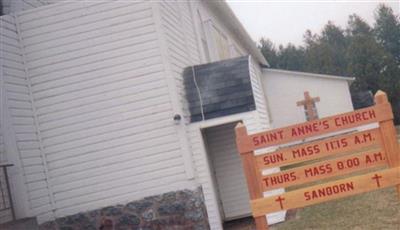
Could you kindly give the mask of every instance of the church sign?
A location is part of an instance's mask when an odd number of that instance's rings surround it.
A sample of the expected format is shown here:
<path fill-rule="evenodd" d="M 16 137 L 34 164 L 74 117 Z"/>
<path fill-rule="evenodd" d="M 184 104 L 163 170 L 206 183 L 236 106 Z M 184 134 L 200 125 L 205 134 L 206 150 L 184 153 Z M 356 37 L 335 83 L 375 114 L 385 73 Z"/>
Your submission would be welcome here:
<path fill-rule="evenodd" d="M 370 107 L 317 120 L 313 120 L 303 123 L 249 135 L 244 125 L 238 124 L 236 128 L 236 140 L 238 149 L 240 153 L 250 196 L 250 203 L 258 230 L 267 229 L 268 225 L 265 216 L 269 213 L 307 206 L 392 186 L 397 186 L 397 191 L 400 198 L 400 150 L 393 121 L 393 113 L 385 93 L 379 91 L 375 96 L 375 105 Z M 331 137 L 280 148 L 273 152 L 255 155 L 254 151 L 259 149 L 286 144 L 325 134 L 331 134 L 338 131 L 347 130 L 371 123 L 378 123 L 380 127 L 359 132 L 352 132 Z M 275 189 L 302 185 L 339 176 L 345 178 L 294 190 L 280 195 L 263 197 L 263 192 Z M 304 162 L 299 166 L 268 175 L 263 175 L 262 170 L 270 168 L 296 164 Z M 348 174 L 359 172 L 357 176 L 344 177 Z M 306 161 L 313 161 L 307 165 Z"/>

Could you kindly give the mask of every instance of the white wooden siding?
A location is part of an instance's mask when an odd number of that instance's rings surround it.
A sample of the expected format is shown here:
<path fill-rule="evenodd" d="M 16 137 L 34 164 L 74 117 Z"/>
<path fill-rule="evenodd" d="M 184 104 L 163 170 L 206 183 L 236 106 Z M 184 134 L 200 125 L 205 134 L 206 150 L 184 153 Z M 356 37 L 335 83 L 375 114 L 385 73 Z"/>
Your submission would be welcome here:
<path fill-rule="evenodd" d="M 0 124 L 0 162 L 6 162 L 7 160 L 5 152 L 4 138 L 3 136 L 4 130 L 3 132 L 4 126 L 1 122 Z M 0 99 L 1 100 L 2 100 L 1 96 Z"/>
<path fill-rule="evenodd" d="M 4 52 L 1 48 L 0 51 L 0 68 L 1 66 L 0 75 L 0 163 L 6 162 L 7 160 L 6 154 L 5 151 L 5 140 L 4 142 L 5 124 L 5 95 L 4 79 L 3 60 Z M 0 37 L 4 37 L 1 35 L 4 34 L 3 31 L 4 30 L 3 25 L 2 19 L 0 19 L 1 20 L 0 29 L 1 33 Z M 1 41 L 2 41 L 1 39 L 0 44 L 2 44 Z"/>
<path fill-rule="evenodd" d="M 21 4 L 21 10 L 27 10 L 32 9 L 43 6 L 47 4 L 45 0 L 20 0 Z M 14 1 L 16 0 L 12 0 Z"/>
<path fill-rule="evenodd" d="M 0 0 L 1 4 L 2 2 L 3 10 L 3 14 L 9 14 L 22 11 L 31 9 L 43 6 L 47 4 L 48 4 L 47 0 Z"/>
<path fill-rule="evenodd" d="M 263 77 L 260 66 L 250 55 L 249 60 L 249 68 L 254 98 L 256 106 L 256 117 L 258 126 L 253 128 L 248 128 L 248 133 L 255 132 L 259 132 L 265 130 L 271 129 L 272 127 L 270 115 L 271 113 L 270 109 L 268 106 L 266 94 L 263 87 L 261 78 Z M 272 224 L 284 221 L 285 217 L 286 211 L 272 213 L 267 215 L 269 225 Z M 277 189 L 266 192 L 263 193 L 265 197 L 283 193 L 285 189 L 281 188 L 282 189 Z M 264 175 L 279 172 L 281 168 L 272 168 L 270 169 L 262 171 Z M 265 149 L 256 150 L 255 153 L 256 155 L 262 153 L 272 151 L 276 148 L 263 148 Z"/>
<path fill-rule="evenodd" d="M 6 14 L 10 14 L 11 12 L 11 8 L 12 0 L 0 0 L 2 5 L 2 11 L 3 15 Z"/>
<path fill-rule="evenodd" d="M 194 7 L 200 11 L 203 20 L 204 21 L 200 23 L 205 23 L 206 34 L 207 38 L 208 47 L 212 62 L 213 61 L 217 61 L 221 60 L 218 54 L 217 50 L 217 46 L 215 38 L 212 33 L 212 27 L 216 27 L 220 32 L 224 34 L 228 41 L 228 48 L 234 47 L 235 52 L 230 52 L 230 58 L 246 55 L 250 53 L 250 52 L 244 48 L 246 47 L 243 40 L 237 39 L 237 34 L 229 29 L 228 29 L 225 21 L 221 19 L 220 15 L 214 13 L 214 9 L 210 8 L 208 4 L 203 1 L 195 1 L 191 3 Z M 196 17 L 195 20 L 199 20 Z"/>
<path fill-rule="evenodd" d="M 214 172 L 219 195 L 223 208 L 225 220 L 243 217 L 246 216 L 250 216 L 249 196 L 245 178 L 242 168 L 241 160 L 236 148 L 234 127 L 236 126 L 236 123 L 232 123 L 228 124 L 209 128 L 204 131 L 207 144 L 207 148 L 211 159 L 211 166 Z"/>
<path fill-rule="evenodd" d="M 78 1 L 40 0 L 35 3 L 52 4 L 18 12 L 17 17 L 19 31 L 12 25 L 5 24 L 21 39 L 6 35 L 3 40 L 10 51 L 4 65 L 11 67 L 3 70 L 13 76 L 7 78 L 7 93 L 13 106 L 10 110 L 19 150 L 26 174 L 26 182 L 32 214 L 37 216 L 40 223 L 59 217 L 118 203 L 122 203 L 173 190 L 193 187 L 189 171 L 191 163 L 195 163 L 196 181 L 203 187 L 211 229 L 222 229 L 216 194 L 200 131 L 203 124 L 175 125 L 171 119 L 175 113 L 187 115 L 183 86 L 182 72 L 184 68 L 201 63 L 199 42 L 192 13 L 197 11 L 197 6 L 204 14 L 204 20 L 211 20 L 227 35 L 230 42 L 243 54 L 248 53 L 220 19 L 205 7 L 202 1 L 196 2 Z M 256 111 L 213 120 L 207 123 L 243 120 L 251 132 L 268 126 L 262 102 L 258 97 Z M 251 67 L 253 90 L 258 91 L 257 82 L 258 67 Z M 20 58 L 23 54 L 23 62 L 11 61 Z"/>
<path fill-rule="evenodd" d="M 0 164 L 6 162 L 7 158 L 5 150 L 5 143 L 4 138 L 5 128 L 4 126 L 5 120 L 4 116 L 5 112 L 4 104 L 5 105 L 4 71 L 3 63 L 4 59 L 3 58 L 5 52 L 1 48 L 0 53 L 0 68 L 1 66 L 0 73 Z M 8 222 L 12 219 L 11 210 L 2 210 L 0 213 L 0 224 Z M 1 18 L 0 29 L 0 43 L 2 48 L 2 43 L 5 32 L 3 32 L 5 29 L 5 23 L 3 22 L 3 18 Z M 0 190 L 6 189 L 5 184 L 5 179 L 3 174 L 1 170 L 0 175 Z M 0 210 L 6 208 L 6 202 L 3 201 L 3 199 L 0 199 Z M 3 13 L 6 9 L 7 5 L 3 5 Z"/>
<path fill-rule="evenodd" d="M 311 97 L 320 97 L 320 102 L 315 103 L 320 118 L 346 112 L 352 111 L 353 109 L 349 87 L 348 79 L 344 78 L 336 78 L 333 76 L 322 75 L 289 71 L 285 71 L 270 69 L 264 69 L 263 74 L 262 81 L 267 97 L 270 101 L 273 123 L 275 127 L 281 127 L 306 121 L 304 108 L 296 105 L 296 101 L 304 100 L 304 92 L 309 90 Z"/>
<path fill-rule="evenodd" d="M 171 101 L 173 106 L 174 114 L 180 114 L 184 119 L 176 126 L 181 146 L 181 152 L 184 159 L 185 166 L 188 179 L 194 179 L 193 161 L 191 156 L 187 134 L 187 126 L 186 128 L 188 114 L 182 75 L 184 68 L 191 66 L 199 60 L 198 53 L 196 48 L 194 30 L 191 24 L 191 15 L 189 2 L 169 1 L 162 1 L 158 2 L 153 2 L 153 7 L 156 12 L 156 20 L 161 46 L 162 55 L 166 70 L 166 75 Z"/>
<path fill-rule="evenodd" d="M 170 71 L 175 83 L 175 91 L 179 100 L 178 103 L 185 117 L 188 116 L 184 94 L 182 72 L 184 68 L 202 63 L 200 51 L 201 44 L 198 44 L 200 40 L 196 38 L 199 31 L 194 31 L 196 17 L 193 17 L 192 12 L 196 12 L 198 8 L 204 16 L 204 20 L 212 20 L 215 25 L 227 34 L 230 44 L 234 45 L 243 54 L 247 54 L 240 42 L 237 42 L 233 34 L 228 29 L 224 27 L 224 23 L 219 20 L 218 16 L 207 10 L 203 2 L 191 2 L 189 6 L 187 2 L 180 3 L 168 1 L 162 1 L 159 5 L 161 20 L 167 51 L 168 63 Z M 200 124 L 190 124 L 186 131 L 195 167 L 197 180 L 202 186 L 205 198 L 210 225 L 212 229 L 222 229 L 222 222 L 220 216 L 216 189 L 213 183 L 207 156 L 200 130 Z M 233 117 L 238 117 L 238 120 L 244 120 L 249 127 L 249 132 L 269 128 L 269 122 L 264 94 L 260 85 L 260 67 L 252 61 L 250 66 L 252 86 L 255 93 L 257 111 Z M 273 217 L 272 222 L 282 221 L 282 213 L 277 217 Z"/>
<path fill-rule="evenodd" d="M 7 160 L 15 165 L 11 172 L 19 171 L 19 174 L 29 175 L 24 178 L 25 186 L 18 188 L 28 191 L 19 191 L 14 194 L 20 194 L 26 192 L 33 194 L 28 197 L 30 204 L 28 209 L 39 212 L 38 210 L 48 209 L 45 202 L 40 205 L 35 205 L 38 200 L 48 200 L 48 194 L 44 176 L 43 163 L 38 146 L 38 139 L 34 122 L 32 105 L 21 52 L 14 16 L 7 15 L 1 17 L 1 31 L 2 37 L 1 42 L 2 62 L 3 85 L 5 101 L 3 99 L 2 115 L 10 114 L 10 119 L 7 119 L 14 133 L 8 129 L 6 133 L 10 135 L 16 135 L 12 139 L 17 148 L 16 152 L 10 151 L 9 154 L 15 154 L 19 156 L 8 156 Z M 11 159 L 19 158 L 20 166 Z M 40 195 L 32 195 L 39 191 Z M 14 178 L 13 173 L 9 173 L 12 178 Z M 27 202 L 22 200 L 24 197 L 21 198 L 21 202 Z M 6 121 L 4 116 L 2 121 Z M 15 185 L 11 184 L 15 190 Z"/>
<path fill-rule="evenodd" d="M 250 56 L 249 57 L 249 65 L 250 77 L 253 91 L 254 101 L 255 99 L 256 110 L 258 113 L 258 118 L 261 125 L 260 130 L 264 130 L 270 128 L 269 108 L 267 106 L 266 98 L 262 84 L 261 79 L 262 74 L 261 71 L 260 65 Z"/>
<path fill-rule="evenodd" d="M 213 181 L 212 170 L 212 166 L 210 163 L 210 158 L 205 147 L 203 137 L 201 131 L 202 129 L 221 125 L 236 122 L 242 121 L 248 130 L 248 134 L 252 134 L 264 130 L 259 120 L 259 115 L 257 111 L 252 111 L 250 112 L 242 113 L 219 118 L 207 120 L 202 122 L 193 123 L 189 125 L 190 132 L 189 133 L 190 137 L 191 149 L 192 152 L 196 170 L 197 179 L 202 186 L 208 213 L 211 229 L 222 229 L 222 222 L 220 212 L 218 206 L 218 194 L 216 190 L 216 186 Z M 278 212 L 267 215 L 269 224 L 277 223 L 283 221 L 285 217 L 285 212 Z M 276 190 L 264 193 L 265 197 L 274 194 L 282 193 L 284 189 L 278 189 Z M 271 173 L 271 171 L 265 173 Z M 280 169 L 275 169 L 276 171 Z"/>
<path fill-rule="evenodd" d="M 219 199 L 217 190 L 213 180 L 212 167 L 210 164 L 210 158 L 205 147 L 203 137 L 201 131 L 204 128 L 235 122 L 242 121 L 248 128 L 250 133 L 259 127 L 257 115 L 256 111 L 251 112 L 243 113 L 214 119 L 206 120 L 207 121 L 193 123 L 189 125 L 189 135 L 194 162 L 196 170 L 197 179 L 202 186 L 207 208 L 208 216 L 211 229 L 216 230 L 222 229 L 222 223 L 218 199 Z"/>
<path fill-rule="evenodd" d="M 200 63 L 200 55 L 197 44 L 196 35 L 194 29 L 193 21 L 189 4 L 188 2 L 170 1 L 161 1 L 159 6 L 161 18 L 162 30 L 164 34 L 166 49 L 167 47 L 167 57 L 170 68 L 170 72 L 175 83 L 175 87 L 179 105 L 184 117 L 188 117 L 187 103 L 186 102 L 182 75 L 184 68 Z"/>
<path fill-rule="evenodd" d="M 154 15 L 151 3 L 122 1 L 114 2 L 92 2 L 59 3 L 20 13 L 18 18 L 21 38 L 23 42 L 26 63 L 42 145 L 48 169 L 49 183 L 53 193 L 55 216 L 59 217 L 118 203 L 131 201 L 150 195 L 193 186 L 187 179 L 176 127 L 172 119 L 174 113 L 165 76 L 165 69 L 161 55 L 159 39 L 154 21 Z M 49 214 L 39 214 L 39 222 L 49 221 Z M 40 191 L 32 195 L 40 196 Z"/>
<path fill-rule="evenodd" d="M 0 192 L 3 194 L 0 194 L 1 199 L 0 200 L 0 224 L 8 222 L 12 220 L 12 215 L 10 207 L 9 198 L 7 191 L 7 188 L 5 180 L 5 176 L 1 167 L 0 178 Z M 3 201 L 3 195 L 5 199 Z M 9 209 L 4 209 L 7 208 Z"/>
<path fill-rule="evenodd" d="M 4 137 L 5 129 L 4 125 L 5 121 L 4 115 L 5 111 L 4 107 L 5 103 L 4 73 L 3 58 L 5 52 L 4 49 L 1 49 L 0 59 L 0 63 L 1 68 L 0 73 L 0 164 L 7 162 L 7 158 L 5 150 L 5 144 Z M 1 210 L 10 205 L 6 200 L 0 199 L 0 224 L 10 221 L 12 218 L 11 209 Z M 5 176 L 2 169 L 0 167 L 0 189 L 3 196 L 6 192 Z M 0 41 L 2 41 L 5 34 L 5 27 L 4 29 L 5 24 L 1 18 L 0 31 Z M 8 196 L 4 198 L 8 199 Z"/>

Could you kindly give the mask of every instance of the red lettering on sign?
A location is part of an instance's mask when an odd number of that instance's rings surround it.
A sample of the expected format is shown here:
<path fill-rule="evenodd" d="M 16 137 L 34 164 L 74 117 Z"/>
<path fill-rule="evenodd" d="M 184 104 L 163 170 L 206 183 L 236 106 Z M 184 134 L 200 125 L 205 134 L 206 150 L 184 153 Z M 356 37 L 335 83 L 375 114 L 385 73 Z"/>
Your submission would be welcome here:
<path fill-rule="evenodd" d="M 327 151 L 336 150 L 342 148 L 344 148 L 348 146 L 348 143 L 346 138 L 341 138 L 343 139 L 333 141 L 326 143 L 325 142 L 325 147 Z"/>
<path fill-rule="evenodd" d="M 329 129 L 329 122 L 326 120 L 322 121 L 318 121 L 311 123 L 304 124 L 301 126 L 297 126 L 292 128 L 291 131 L 291 136 L 293 137 L 306 135 L 321 131 L 322 130 Z"/>
<path fill-rule="evenodd" d="M 385 160 L 385 158 L 382 154 L 381 152 L 377 153 L 374 153 L 374 157 L 375 161 L 380 161 Z"/>
<path fill-rule="evenodd" d="M 358 167 L 360 164 L 360 160 L 356 157 L 357 158 L 350 159 L 344 160 L 346 161 L 341 161 L 337 162 L 337 167 L 340 171 L 341 170 L 348 168 Z"/>
<path fill-rule="evenodd" d="M 380 183 L 379 179 L 383 178 L 381 177 L 383 176 L 379 176 L 378 174 L 375 174 L 373 178 L 372 176 L 372 179 L 375 179 L 377 184 L 377 187 L 380 187 Z"/>
<path fill-rule="evenodd" d="M 283 201 L 286 199 L 284 198 L 280 196 L 279 196 L 275 201 L 280 203 L 280 207 L 282 211 L 283 209 L 283 205 L 282 201 Z"/>
<path fill-rule="evenodd" d="M 279 140 L 282 140 L 283 138 L 283 130 L 281 130 L 274 133 L 269 133 L 259 136 L 257 136 L 253 137 L 253 144 L 256 146 L 265 144 Z"/>
<path fill-rule="evenodd" d="M 320 145 L 311 145 L 313 146 L 309 146 L 293 150 L 292 151 L 293 158 L 299 158 L 312 155 L 315 154 L 317 154 L 321 152 L 319 146 Z"/>
<path fill-rule="evenodd" d="M 304 175 L 305 173 L 306 177 L 311 177 L 326 174 L 332 173 L 333 170 L 331 164 L 325 164 L 317 167 L 309 168 L 304 170 Z"/>
<path fill-rule="evenodd" d="M 353 182 L 347 182 L 349 183 L 335 185 L 322 188 L 311 191 L 304 192 L 304 196 L 306 201 L 321 198 L 326 196 L 330 196 L 332 195 L 349 191 L 354 190 L 354 187 Z"/>
<path fill-rule="evenodd" d="M 281 184 L 286 182 L 295 181 L 297 178 L 295 174 L 295 172 L 290 172 L 292 173 L 287 173 L 275 176 L 272 176 L 263 178 L 263 180 L 266 186 L 272 186 L 277 184 Z"/>
<path fill-rule="evenodd" d="M 361 144 L 373 141 L 374 140 L 371 134 L 371 133 L 367 134 L 363 134 L 362 136 L 355 136 L 354 143 L 357 144 Z"/>
<path fill-rule="evenodd" d="M 338 127 L 342 126 L 359 122 L 364 121 L 370 120 L 376 118 L 375 111 L 373 110 L 368 110 L 370 111 L 365 111 L 357 113 L 353 113 L 353 114 L 335 118 L 335 120 L 334 121 L 336 126 Z"/>
<path fill-rule="evenodd" d="M 273 154 L 267 155 L 263 158 L 264 164 L 264 165 L 268 165 L 272 163 L 277 163 L 285 160 L 283 154 L 281 153 L 277 153 L 279 154 Z"/>
<path fill-rule="evenodd" d="M 322 125 L 324 130 L 329 128 L 330 126 L 329 127 L 329 122 L 327 120 L 323 120 L 325 121 L 322 121 Z"/>

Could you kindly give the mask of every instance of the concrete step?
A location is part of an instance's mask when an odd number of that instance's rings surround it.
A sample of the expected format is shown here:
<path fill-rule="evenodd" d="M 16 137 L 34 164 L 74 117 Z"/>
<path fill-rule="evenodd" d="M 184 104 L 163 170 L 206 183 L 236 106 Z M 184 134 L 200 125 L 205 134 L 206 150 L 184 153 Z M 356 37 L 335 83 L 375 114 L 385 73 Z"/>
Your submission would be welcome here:
<path fill-rule="evenodd" d="M 27 219 L 22 219 L 9 222 L 4 224 L 0 224 L 0 230 L 39 230 L 38 225 L 36 221 L 36 218 L 25 218 Z"/>

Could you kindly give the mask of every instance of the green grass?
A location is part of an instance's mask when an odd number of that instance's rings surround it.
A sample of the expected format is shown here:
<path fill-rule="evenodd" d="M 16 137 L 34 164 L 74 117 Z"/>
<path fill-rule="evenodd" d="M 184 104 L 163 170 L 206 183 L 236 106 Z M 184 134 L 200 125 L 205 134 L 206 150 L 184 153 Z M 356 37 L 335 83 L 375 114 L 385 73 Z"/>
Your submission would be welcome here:
<path fill-rule="evenodd" d="M 365 230 L 376 230 L 380 229 L 389 230 L 400 230 L 400 201 L 397 197 L 395 187 L 381 190 L 360 195 L 342 199 L 308 207 L 298 210 L 296 218 L 274 226 L 270 230 L 297 230 L 320 229 L 335 230 L 344 229 Z"/>

